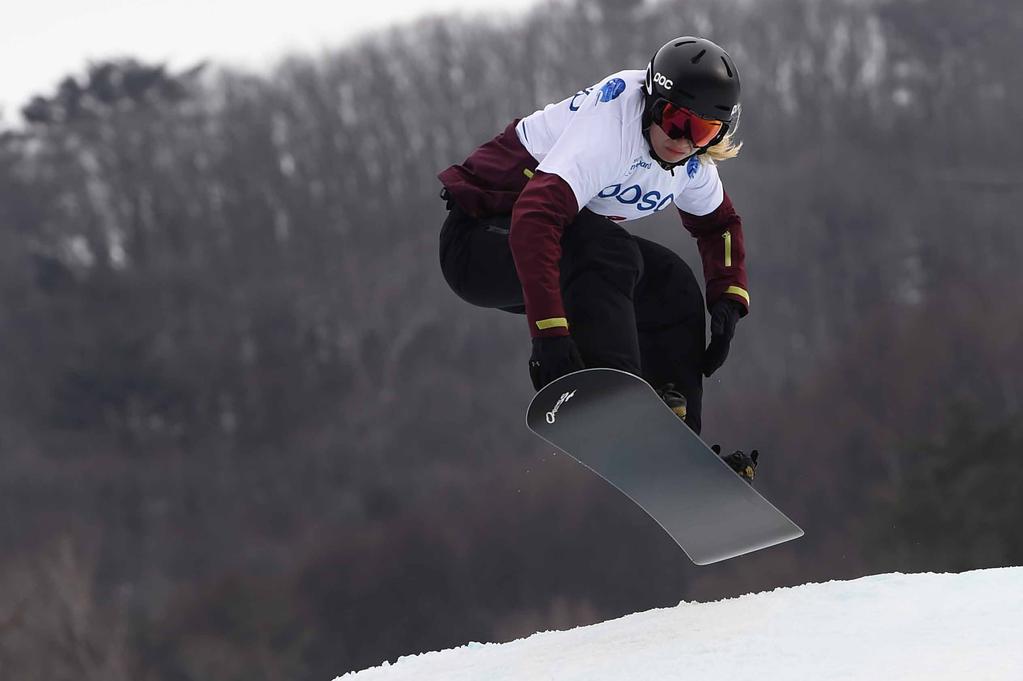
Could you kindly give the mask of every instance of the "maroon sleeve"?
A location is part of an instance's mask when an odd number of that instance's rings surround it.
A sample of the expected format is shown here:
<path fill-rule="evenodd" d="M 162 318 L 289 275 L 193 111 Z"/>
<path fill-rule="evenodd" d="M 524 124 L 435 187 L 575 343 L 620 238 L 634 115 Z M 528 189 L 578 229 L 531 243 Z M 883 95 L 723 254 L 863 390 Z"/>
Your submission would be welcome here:
<path fill-rule="evenodd" d="M 576 198 L 570 186 L 559 175 L 536 172 L 515 203 L 512 215 L 509 243 L 523 291 L 527 317 L 533 337 L 569 335 L 568 324 L 564 311 L 560 287 L 561 237 L 566 226 L 575 218 L 579 211 Z"/>
<path fill-rule="evenodd" d="M 522 145 L 515 130 L 518 118 L 509 124 L 504 131 L 472 152 L 463 163 L 450 166 L 437 176 L 461 209 L 471 216 L 479 218 L 493 215 L 510 213 L 517 198 L 537 166 L 537 162 Z"/>
<path fill-rule="evenodd" d="M 678 209 L 684 226 L 696 239 L 702 260 L 706 285 L 706 300 L 708 308 L 721 297 L 730 298 L 742 304 L 748 314 L 749 298 L 745 258 L 744 242 L 741 219 L 735 211 L 730 199 L 725 192 L 721 205 L 707 216 L 697 216 Z"/>

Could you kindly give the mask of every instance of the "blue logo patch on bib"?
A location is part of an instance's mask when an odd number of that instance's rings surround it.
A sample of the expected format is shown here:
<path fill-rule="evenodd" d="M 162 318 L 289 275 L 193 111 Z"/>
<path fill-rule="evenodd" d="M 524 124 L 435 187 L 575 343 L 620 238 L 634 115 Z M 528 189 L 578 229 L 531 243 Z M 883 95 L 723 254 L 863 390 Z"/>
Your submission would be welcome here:
<path fill-rule="evenodd" d="M 698 171 L 699 170 L 700 162 L 697 156 L 694 156 L 690 158 L 686 165 L 686 170 L 687 174 L 690 179 L 694 178 Z"/>
<path fill-rule="evenodd" d="M 600 90 L 599 102 L 608 102 L 619 96 L 626 89 L 626 84 L 624 80 L 620 78 L 613 78 L 603 85 Z"/>

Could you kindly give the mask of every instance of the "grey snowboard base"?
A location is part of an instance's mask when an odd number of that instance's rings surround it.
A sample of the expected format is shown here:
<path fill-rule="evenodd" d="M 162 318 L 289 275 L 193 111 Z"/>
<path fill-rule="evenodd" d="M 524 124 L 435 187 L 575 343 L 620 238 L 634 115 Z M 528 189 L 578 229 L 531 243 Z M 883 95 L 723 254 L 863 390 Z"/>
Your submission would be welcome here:
<path fill-rule="evenodd" d="M 676 416 L 644 380 L 629 373 L 612 369 L 586 369 L 559 378 L 535 395 L 527 411 L 527 426 L 536 434 L 604 478 L 649 514 L 678 544 L 696 565 L 706 565 L 802 537 L 803 531 L 735 473 L 709 447 Z"/>

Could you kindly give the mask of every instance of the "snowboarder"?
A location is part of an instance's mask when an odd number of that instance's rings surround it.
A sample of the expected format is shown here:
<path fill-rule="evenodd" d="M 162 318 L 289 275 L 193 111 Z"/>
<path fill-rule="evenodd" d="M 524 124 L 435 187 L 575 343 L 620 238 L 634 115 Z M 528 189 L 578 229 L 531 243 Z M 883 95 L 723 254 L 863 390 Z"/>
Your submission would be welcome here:
<path fill-rule="evenodd" d="M 528 372 L 536 390 L 572 371 L 588 367 L 617 368 L 643 377 L 697 434 L 701 428 L 702 378 L 711 376 L 725 362 L 738 320 L 747 314 L 749 303 L 742 224 L 719 178 L 716 163 L 737 156 L 740 146 L 733 140 L 739 112 L 740 80 L 733 59 L 719 46 L 705 38 L 679 37 L 658 49 L 645 70 L 622 70 L 579 92 L 509 124 L 505 130 L 438 175 L 449 212 L 440 235 L 440 264 L 446 280 L 455 293 L 471 304 L 526 315 L 533 340 Z M 620 223 L 644 217 L 674 205 L 686 229 L 697 239 L 706 285 L 706 303 L 711 319 L 711 340 L 707 346 L 703 296 L 691 268 L 671 249 L 627 232 Z M 751 479 L 755 461 L 744 455 L 735 468 Z"/>

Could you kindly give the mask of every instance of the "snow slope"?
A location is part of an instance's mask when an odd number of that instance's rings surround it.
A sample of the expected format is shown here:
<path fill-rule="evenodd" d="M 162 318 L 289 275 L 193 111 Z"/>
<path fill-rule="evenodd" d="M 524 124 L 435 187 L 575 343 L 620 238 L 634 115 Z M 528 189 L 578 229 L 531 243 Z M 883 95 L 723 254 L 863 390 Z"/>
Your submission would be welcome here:
<path fill-rule="evenodd" d="M 840 680 L 1023 681 L 1023 566 L 951 574 L 884 574 L 849 581 L 802 585 L 710 603 L 682 603 L 672 608 L 654 610 L 567 631 L 544 632 L 508 644 L 472 644 L 455 649 L 399 658 L 398 662 L 340 676 L 344 681 L 636 681 L 686 678 L 704 681 Z"/>

